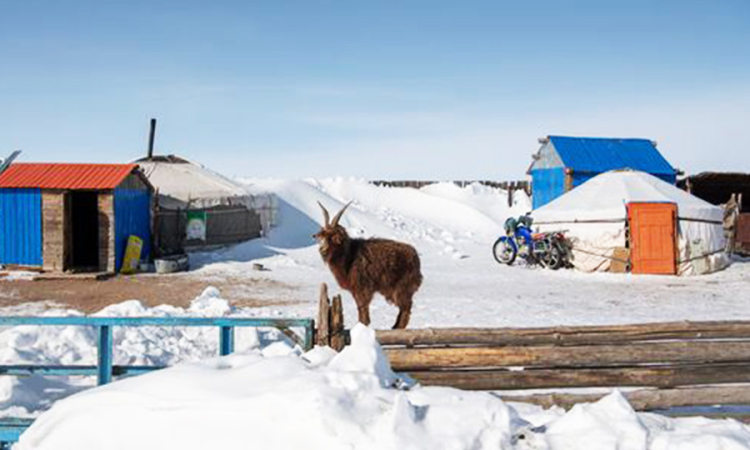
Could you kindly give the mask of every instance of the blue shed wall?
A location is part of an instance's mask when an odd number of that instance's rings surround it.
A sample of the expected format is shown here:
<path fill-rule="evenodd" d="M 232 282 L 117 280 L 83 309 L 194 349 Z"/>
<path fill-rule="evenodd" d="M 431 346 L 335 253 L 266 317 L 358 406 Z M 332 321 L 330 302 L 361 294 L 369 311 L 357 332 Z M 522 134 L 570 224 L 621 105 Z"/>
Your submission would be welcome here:
<path fill-rule="evenodd" d="M 42 203 L 41 190 L 31 188 L 0 189 L 0 264 L 11 264 L 29 266 L 43 266 L 42 243 Z"/>
<path fill-rule="evenodd" d="M 115 237 L 115 267 L 118 272 L 122 266 L 123 259 L 129 236 L 136 235 L 144 241 L 141 255 L 142 260 L 149 258 L 151 242 L 151 223 L 150 210 L 151 198 L 148 190 L 124 188 L 117 188 L 114 193 Z"/>
<path fill-rule="evenodd" d="M 540 169 L 531 171 L 532 179 L 532 198 L 533 210 L 543 206 L 565 193 L 565 168 L 552 168 L 550 169 Z"/>

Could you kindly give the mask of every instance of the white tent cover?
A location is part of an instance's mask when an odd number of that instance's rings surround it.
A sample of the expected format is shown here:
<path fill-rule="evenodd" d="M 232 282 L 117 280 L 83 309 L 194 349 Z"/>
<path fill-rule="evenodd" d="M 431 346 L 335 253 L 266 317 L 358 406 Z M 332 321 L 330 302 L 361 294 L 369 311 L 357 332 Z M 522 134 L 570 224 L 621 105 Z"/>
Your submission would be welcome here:
<path fill-rule="evenodd" d="M 649 174 L 635 171 L 611 171 L 597 176 L 578 187 L 533 212 L 534 227 L 541 231 L 563 230 L 573 243 L 574 265 L 578 269 L 591 272 L 608 270 L 616 249 L 626 247 L 627 204 L 635 202 L 662 203 L 675 203 L 678 210 L 678 274 L 683 275 L 707 273 L 722 269 L 730 263 L 725 251 L 726 243 L 723 226 L 723 210 Z"/>
<path fill-rule="evenodd" d="M 158 193 L 159 207 L 167 210 L 207 209 L 219 206 L 240 206 L 255 210 L 260 216 L 262 230 L 265 232 L 276 223 L 276 214 L 278 207 L 275 196 L 268 194 L 253 194 L 243 185 L 201 165 L 190 162 L 148 161 L 139 161 L 138 164 Z"/>
<path fill-rule="evenodd" d="M 228 178 L 197 164 L 190 163 L 157 162 L 147 161 L 138 163 L 144 173 L 154 187 L 158 190 L 160 206 L 166 209 L 200 209 L 218 206 L 241 206 L 252 207 L 253 203 L 251 194 L 244 186 Z"/>

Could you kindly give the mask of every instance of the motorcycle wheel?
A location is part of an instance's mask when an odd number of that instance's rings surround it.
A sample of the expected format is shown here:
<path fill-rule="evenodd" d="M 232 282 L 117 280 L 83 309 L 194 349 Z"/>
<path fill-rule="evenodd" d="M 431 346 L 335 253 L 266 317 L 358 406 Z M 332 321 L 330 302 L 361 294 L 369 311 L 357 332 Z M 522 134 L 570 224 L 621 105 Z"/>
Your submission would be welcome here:
<path fill-rule="evenodd" d="M 493 246 L 493 256 L 497 262 L 503 264 L 512 265 L 515 260 L 517 255 L 517 251 L 507 237 L 503 236 L 496 240 Z"/>
<path fill-rule="evenodd" d="M 550 247 L 545 259 L 545 266 L 553 270 L 558 270 L 563 264 L 563 254 L 556 242 L 550 242 Z"/>

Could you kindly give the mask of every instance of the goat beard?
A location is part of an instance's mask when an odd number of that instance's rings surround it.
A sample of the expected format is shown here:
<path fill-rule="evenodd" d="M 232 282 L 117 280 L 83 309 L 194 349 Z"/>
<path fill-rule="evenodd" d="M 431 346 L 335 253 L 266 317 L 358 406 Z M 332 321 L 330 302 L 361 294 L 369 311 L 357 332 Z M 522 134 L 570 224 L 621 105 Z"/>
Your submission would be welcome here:
<path fill-rule="evenodd" d="M 330 251 L 330 245 L 325 241 L 321 241 L 319 244 L 319 252 L 322 258 L 325 259 L 329 255 Z"/>

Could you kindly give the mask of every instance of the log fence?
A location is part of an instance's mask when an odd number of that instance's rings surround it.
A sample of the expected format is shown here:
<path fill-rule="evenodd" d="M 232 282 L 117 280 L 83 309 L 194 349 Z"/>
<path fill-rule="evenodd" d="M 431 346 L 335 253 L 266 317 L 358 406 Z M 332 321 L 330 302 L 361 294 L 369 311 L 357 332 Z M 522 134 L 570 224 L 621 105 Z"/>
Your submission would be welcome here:
<path fill-rule="evenodd" d="M 593 401 L 606 394 L 575 393 L 575 388 L 623 388 L 624 394 L 636 410 L 667 410 L 671 408 L 728 405 L 747 406 L 746 412 L 734 416 L 742 420 L 750 419 L 750 321 L 681 321 L 677 322 L 600 326 L 566 326 L 535 328 L 437 328 L 376 331 L 376 335 L 395 371 L 407 374 L 423 385 L 453 387 L 462 389 L 492 391 L 504 399 L 534 403 L 547 407 L 556 405 L 567 408 L 582 401 Z M 329 307 L 318 318 L 318 333 L 318 345 L 330 345 L 338 350 L 345 344 L 349 334 L 343 328 L 343 310 Z M 321 288 L 321 305 L 329 303 L 326 285 Z M 331 336 L 343 337 L 332 346 Z M 529 394 L 528 390 L 546 390 L 542 393 Z M 333 303 L 342 301 L 338 295 Z"/>
<path fill-rule="evenodd" d="M 465 187 L 475 183 L 507 191 L 507 196 L 508 206 L 513 206 L 514 197 L 515 191 L 523 191 L 529 198 L 532 194 L 532 187 L 530 182 L 524 180 L 514 181 L 471 180 L 454 180 L 450 182 L 460 187 Z M 369 183 L 378 186 L 419 189 L 429 185 L 440 183 L 440 181 L 416 180 L 374 180 Z"/>

